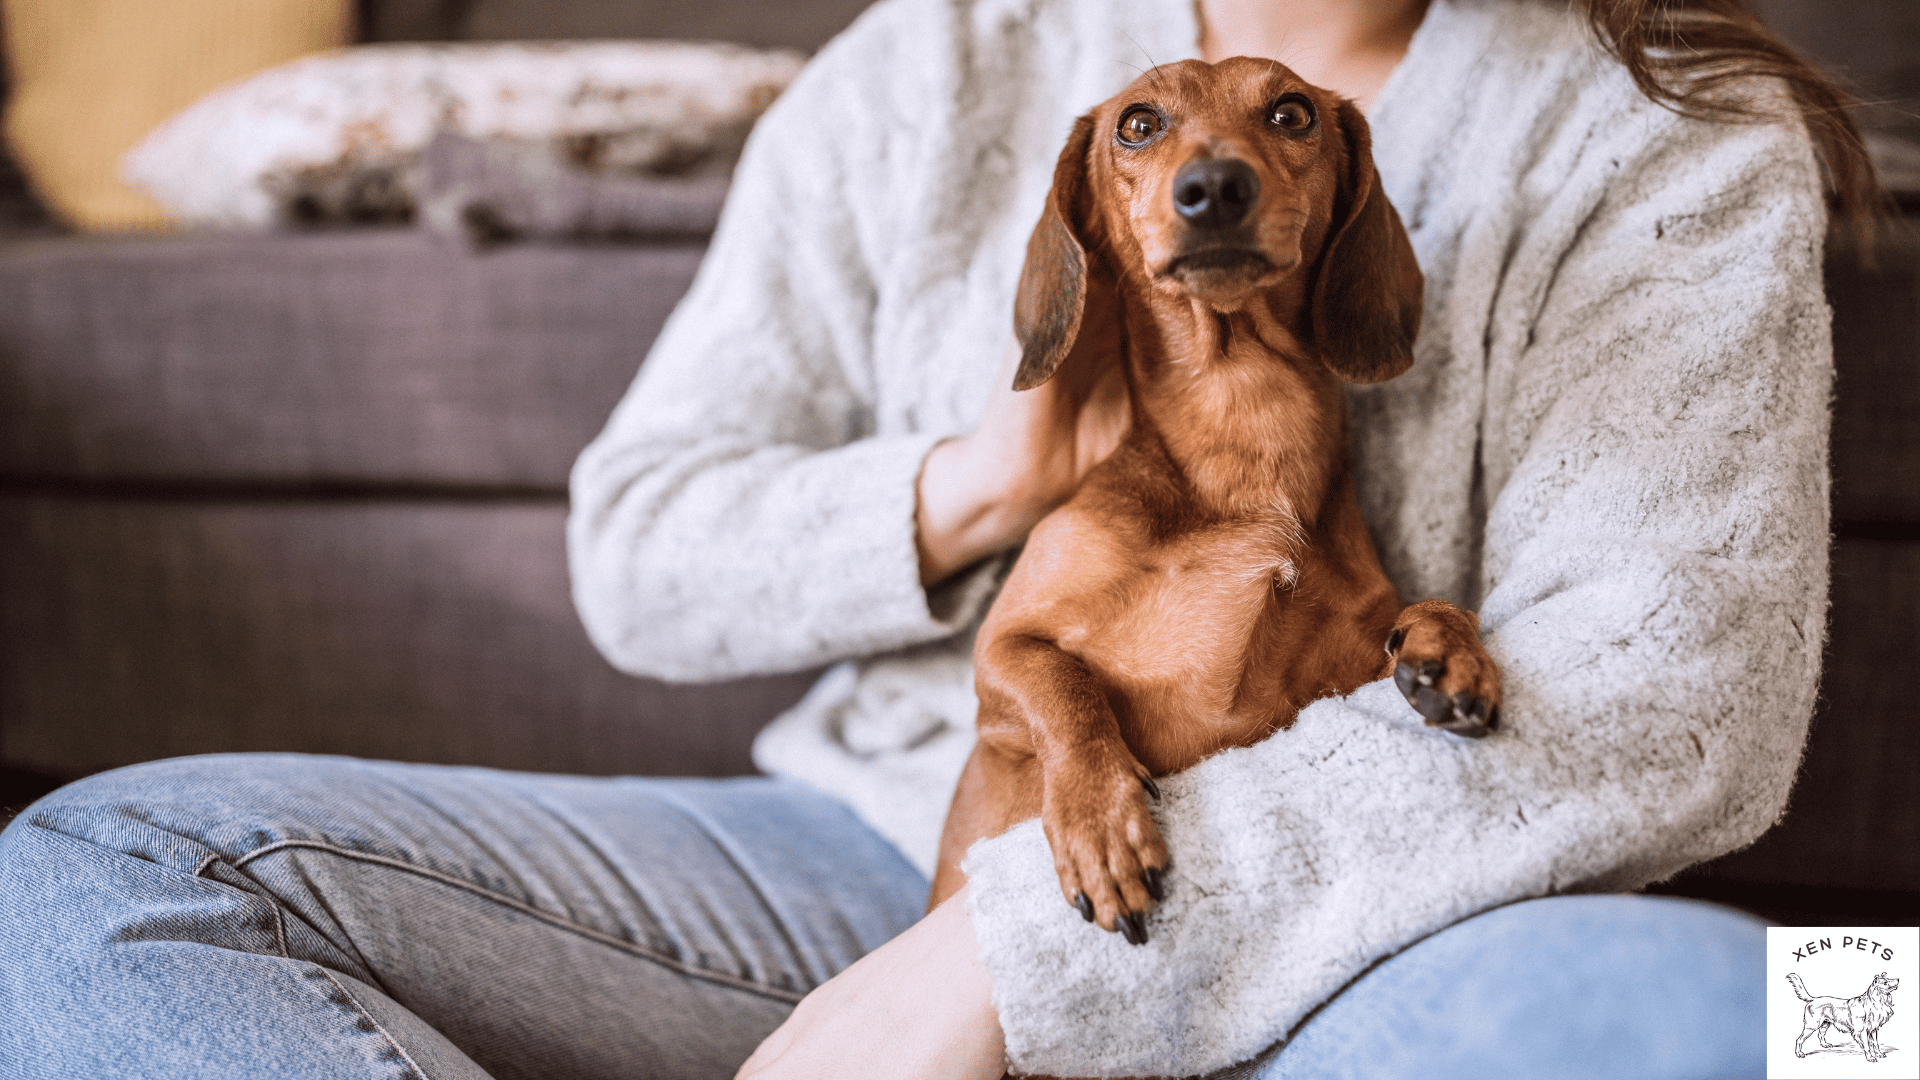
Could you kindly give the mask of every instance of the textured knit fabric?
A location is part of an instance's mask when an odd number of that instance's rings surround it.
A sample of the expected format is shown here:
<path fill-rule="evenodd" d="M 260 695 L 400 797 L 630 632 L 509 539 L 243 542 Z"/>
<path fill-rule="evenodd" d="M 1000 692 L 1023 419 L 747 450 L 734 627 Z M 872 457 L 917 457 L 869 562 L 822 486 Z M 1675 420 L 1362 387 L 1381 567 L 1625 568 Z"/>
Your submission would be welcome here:
<path fill-rule="evenodd" d="M 1387 570 L 1407 599 L 1438 596 L 1476 608 L 1507 687 L 1502 731 L 1475 743 L 1427 729 L 1387 682 L 1307 707 L 1294 728 L 1165 780 L 1157 815 L 1173 853 L 1172 881 L 1141 948 L 1087 926 L 1063 899 L 1037 822 L 976 846 L 967 863 L 976 926 L 1016 1070 L 1062 1075 L 1182 1075 L 1217 1069 L 1256 1054 L 1373 961 L 1473 912 L 1543 893 L 1634 887 L 1754 840 L 1782 811 L 1811 710 L 1824 623 L 1830 343 L 1819 273 L 1825 214 L 1810 144 L 1798 126 L 1691 122 L 1648 103 L 1562 4 L 1524 0 L 1437 0 L 1371 113 L 1377 164 L 1427 274 L 1426 315 L 1411 373 L 1351 394 L 1357 483 Z M 1004 342 L 1022 248 L 1071 117 L 1125 85 L 1142 65 L 1195 55 L 1197 24 L 1184 0 L 886 0 L 820 56 L 757 130 L 707 264 L 606 431 L 577 465 L 571 537 L 578 604 L 599 647 L 628 669 L 683 679 L 787 668 L 858 655 L 761 736 L 758 762 L 837 793 L 924 868 L 971 734 L 967 634 L 996 578 L 993 565 L 928 597 L 915 583 L 914 476 L 932 443 L 975 423 Z"/>

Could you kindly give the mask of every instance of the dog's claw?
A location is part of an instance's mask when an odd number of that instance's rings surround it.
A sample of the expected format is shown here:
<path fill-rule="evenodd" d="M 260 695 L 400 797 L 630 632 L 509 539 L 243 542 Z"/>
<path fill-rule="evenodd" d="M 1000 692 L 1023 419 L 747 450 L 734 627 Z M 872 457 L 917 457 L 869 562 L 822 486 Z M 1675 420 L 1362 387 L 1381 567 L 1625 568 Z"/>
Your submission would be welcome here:
<path fill-rule="evenodd" d="M 1078 786 L 1069 797 L 1043 800 L 1043 827 L 1054 855 L 1062 896 L 1086 920 L 1109 932 L 1144 933 L 1144 922 L 1128 930 L 1120 924 L 1130 911 L 1147 911 L 1154 905 L 1152 890 L 1161 884 L 1157 874 L 1169 863 L 1168 851 L 1151 814 L 1151 799 L 1160 795 L 1159 786 L 1136 761 L 1098 775 L 1098 784 Z"/>
<path fill-rule="evenodd" d="M 1391 675 L 1397 690 L 1427 725 L 1464 737 L 1481 738 L 1498 727 L 1501 692 L 1497 668 L 1479 641 L 1477 619 L 1441 601 L 1426 601 L 1407 609 L 1401 619 L 1407 623 L 1388 636 Z"/>
<path fill-rule="evenodd" d="M 1487 703 L 1470 693 L 1463 691 L 1454 695 L 1449 715 L 1436 724 L 1455 734 L 1472 738 L 1481 738 L 1490 732 L 1494 726 Z"/>
<path fill-rule="evenodd" d="M 1148 868 L 1142 873 L 1143 883 L 1150 897 L 1157 902 L 1164 900 L 1165 896 L 1165 887 L 1162 869 L 1156 868 Z"/>
<path fill-rule="evenodd" d="M 1451 700 L 1443 693 L 1428 685 L 1416 686 L 1410 700 L 1414 708 L 1425 720 L 1428 724 L 1438 726 L 1443 725 L 1449 721 L 1453 707 Z"/>
<path fill-rule="evenodd" d="M 1394 670 L 1394 680 L 1403 695 L 1413 700 L 1418 688 L 1432 688 L 1436 682 L 1445 672 L 1445 665 L 1439 660 L 1427 660 L 1416 666 L 1404 661 L 1397 663 Z"/>
<path fill-rule="evenodd" d="M 1488 717 L 1489 704 L 1468 692 L 1462 691 L 1454 695 L 1454 704 L 1453 715 L 1456 721 L 1483 729 L 1489 728 Z"/>
<path fill-rule="evenodd" d="M 1426 724 L 1464 737 L 1481 738 L 1499 726 L 1499 706 L 1489 706 L 1486 701 L 1467 691 L 1461 691 L 1450 697 L 1435 685 L 1447 670 L 1443 661 L 1429 659 L 1418 663 L 1398 662 L 1394 669 L 1394 682 L 1413 709 L 1421 715 Z"/>
<path fill-rule="evenodd" d="M 1125 940 L 1134 945 L 1144 945 L 1148 939 L 1143 913 L 1135 912 L 1123 916 L 1118 922 L 1118 926 Z"/>
<path fill-rule="evenodd" d="M 1406 628 L 1396 628 L 1389 635 L 1385 644 L 1385 651 L 1389 657 L 1396 657 L 1404 643 L 1406 636 Z"/>

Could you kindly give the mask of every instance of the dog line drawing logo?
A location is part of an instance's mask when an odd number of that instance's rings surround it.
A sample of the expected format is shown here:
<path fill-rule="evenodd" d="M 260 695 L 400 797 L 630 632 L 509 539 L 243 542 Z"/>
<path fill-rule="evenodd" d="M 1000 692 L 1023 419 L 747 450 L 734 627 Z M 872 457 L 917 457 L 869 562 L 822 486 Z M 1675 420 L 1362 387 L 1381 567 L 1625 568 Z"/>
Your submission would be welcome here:
<path fill-rule="evenodd" d="M 1815 997 L 1810 995 L 1798 974 L 1790 973 L 1785 975 L 1799 999 L 1805 1003 L 1802 1031 L 1794 1043 L 1795 1057 L 1806 1058 L 1810 1052 L 1803 1048 L 1809 1037 L 1814 1035 L 1816 1046 L 1812 1053 L 1848 1049 L 1848 1042 L 1827 1042 L 1828 1030 L 1835 1030 L 1849 1036 L 1870 1063 L 1886 1056 L 1887 1049 L 1880 1044 L 1879 1031 L 1893 1016 L 1891 994 L 1900 985 L 1884 971 L 1876 976 L 1863 992 L 1851 998 L 1829 996 Z"/>

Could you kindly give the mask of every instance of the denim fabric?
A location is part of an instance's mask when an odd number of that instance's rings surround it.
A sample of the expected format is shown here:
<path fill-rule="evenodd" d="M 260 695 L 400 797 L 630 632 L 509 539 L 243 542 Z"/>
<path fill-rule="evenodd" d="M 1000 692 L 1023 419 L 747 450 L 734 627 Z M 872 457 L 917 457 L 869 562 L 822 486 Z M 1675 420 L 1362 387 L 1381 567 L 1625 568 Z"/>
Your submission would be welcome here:
<path fill-rule="evenodd" d="M 1765 923 L 1732 909 L 1694 901 L 1645 896 L 1563 896 L 1515 904 L 1468 919 L 1383 961 L 1312 1015 L 1283 1049 L 1249 1075 L 1264 1080 L 1436 1080 L 1523 1077 L 1559 1080 L 1705 1080 L 1765 1076 Z"/>
<path fill-rule="evenodd" d="M 0 1060 L 0 1075 L 30 1077 L 467 1078 L 728 1077 L 803 994 L 919 918 L 928 886 L 914 868 L 833 799 L 797 784 L 760 778 L 725 780 L 586 779 L 323 758 L 222 756 L 161 762 L 93 777 L 40 801 L 0 835 Z"/>
<path fill-rule="evenodd" d="M 919 917 L 927 884 L 895 851 L 829 796 L 784 780 L 593 779 L 293 756 L 218 756 L 155 763 L 93 777 L 40 801 L 0 836 L 0 1077 L 356 1077 L 360 1078 L 727 1077 L 803 994 Z M 1314 1015 L 1285 1049 L 1235 1074 L 1262 1078 L 1576 1076 L 1761 1076 L 1761 924 L 1722 908 L 1642 897 L 1589 897 L 1523 903 L 1466 921 L 1379 965 Z"/>

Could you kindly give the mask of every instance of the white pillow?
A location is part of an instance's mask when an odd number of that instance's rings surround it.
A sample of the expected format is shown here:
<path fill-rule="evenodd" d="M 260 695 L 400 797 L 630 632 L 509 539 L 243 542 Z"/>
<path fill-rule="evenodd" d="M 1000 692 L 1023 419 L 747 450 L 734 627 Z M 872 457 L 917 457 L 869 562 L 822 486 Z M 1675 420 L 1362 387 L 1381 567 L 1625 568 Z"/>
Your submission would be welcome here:
<path fill-rule="evenodd" d="M 754 120 L 799 71 L 805 57 L 795 52 L 705 42 L 597 42 L 358 46 L 303 58 L 212 92 L 156 129 L 121 161 L 124 177 L 153 196 L 182 225 L 267 227 L 286 218 L 290 199 L 349 174 L 397 177 L 396 200 L 407 201 L 406 169 L 437 132 L 447 131 L 473 138 L 568 142 L 577 152 L 616 160 L 584 162 L 640 170 L 672 171 L 706 151 L 732 153 Z"/>

